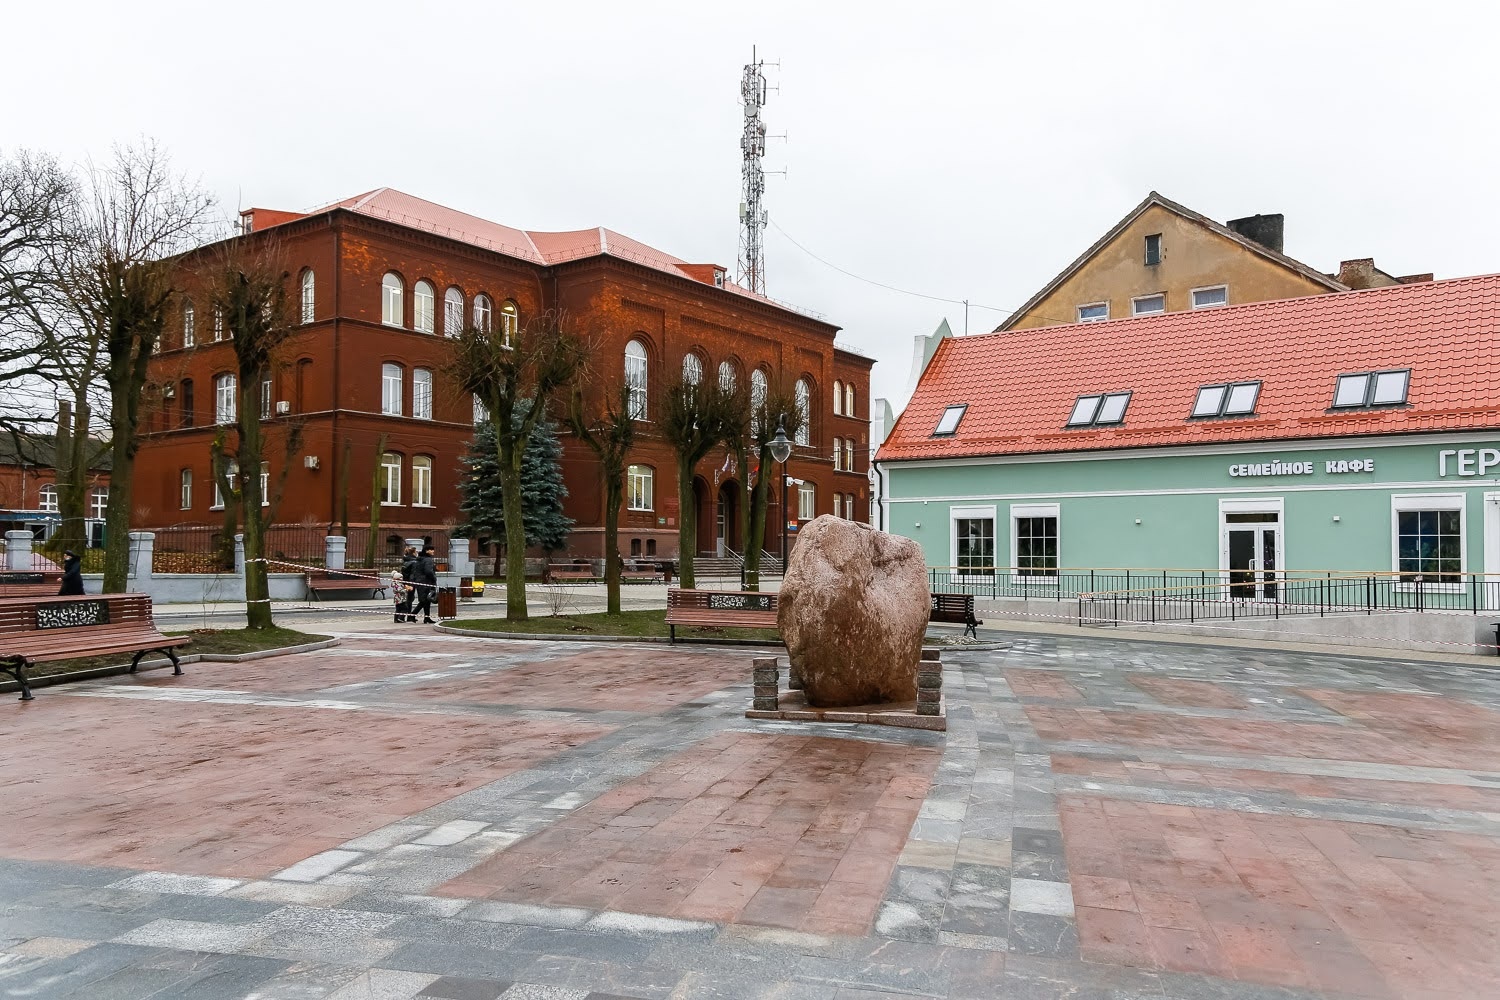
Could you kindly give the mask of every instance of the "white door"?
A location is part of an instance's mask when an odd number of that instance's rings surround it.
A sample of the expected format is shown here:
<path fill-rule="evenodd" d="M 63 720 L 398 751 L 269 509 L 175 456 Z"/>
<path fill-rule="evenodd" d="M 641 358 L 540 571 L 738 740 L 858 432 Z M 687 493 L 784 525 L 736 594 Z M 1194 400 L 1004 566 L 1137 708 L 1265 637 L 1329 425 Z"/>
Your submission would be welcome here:
<path fill-rule="evenodd" d="M 1278 596 L 1283 563 L 1281 521 L 1281 510 L 1244 510 L 1224 509 L 1221 513 L 1221 535 L 1220 560 L 1230 598 L 1244 600 L 1275 600 Z"/>

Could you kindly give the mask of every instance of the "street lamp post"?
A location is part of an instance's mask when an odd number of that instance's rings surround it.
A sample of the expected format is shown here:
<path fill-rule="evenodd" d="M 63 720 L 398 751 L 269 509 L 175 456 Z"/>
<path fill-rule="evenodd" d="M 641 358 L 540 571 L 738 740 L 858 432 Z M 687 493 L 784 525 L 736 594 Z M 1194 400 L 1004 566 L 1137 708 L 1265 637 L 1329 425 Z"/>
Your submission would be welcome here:
<path fill-rule="evenodd" d="M 789 513 L 787 506 L 787 466 L 792 450 L 792 443 L 786 436 L 784 426 L 785 414 L 781 414 L 778 419 L 778 425 L 775 436 L 769 444 L 769 450 L 772 458 L 781 464 L 782 490 L 781 495 L 781 566 L 784 579 L 787 563 L 787 530 Z"/>

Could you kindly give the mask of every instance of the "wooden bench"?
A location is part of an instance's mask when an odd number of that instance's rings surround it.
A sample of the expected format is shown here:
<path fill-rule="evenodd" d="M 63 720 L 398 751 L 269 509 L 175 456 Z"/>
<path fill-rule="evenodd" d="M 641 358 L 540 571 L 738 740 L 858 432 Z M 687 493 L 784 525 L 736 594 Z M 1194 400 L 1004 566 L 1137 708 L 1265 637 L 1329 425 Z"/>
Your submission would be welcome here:
<path fill-rule="evenodd" d="M 56 596 L 61 585 L 62 572 L 28 571 L 24 572 L 0 572 L 0 600 L 12 598 L 27 597 Z"/>
<path fill-rule="evenodd" d="M 307 589 L 311 600 L 319 600 L 320 593 L 339 592 L 370 592 L 371 599 L 384 596 L 388 586 L 384 579 L 360 574 L 326 570 L 319 572 L 306 574 Z"/>
<path fill-rule="evenodd" d="M 668 590 L 668 609 L 665 621 L 669 626 L 670 640 L 675 643 L 675 626 L 714 626 L 718 627 L 777 628 L 778 595 L 774 593 L 692 590 L 674 588 Z"/>
<path fill-rule="evenodd" d="M 595 581 L 600 578 L 593 568 L 591 563 L 564 563 L 560 564 L 549 564 L 548 571 L 548 578 L 553 581 L 565 581 L 569 580 L 586 582 Z"/>
<path fill-rule="evenodd" d="M 963 634 L 977 639 L 977 626 L 984 622 L 976 618 L 974 612 L 974 599 L 971 594 L 935 593 L 931 595 L 931 610 L 929 620 L 933 622 L 960 623 L 965 626 Z"/>
<path fill-rule="evenodd" d="M 621 576 L 622 581 L 662 582 L 664 575 L 659 565 L 647 562 L 627 561 L 622 565 Z"/>
<path fill-rule="evenodd" d="M 172 661 L 175 676 L 183 673 L 174 648 L 191 642 L 187 637 L 171 637 L 161 634 L 154 626 L 151 597 L 143 594 L 121 594 L 117 595 L 53 597 L 0 602 L 0 671 L 13 677 L 21 687 L 23 701 L 34 700 L 25 676 L 26 668 L 37 663 L 119 653 L 135 652 L 129 671 L 134 673 L 146 652 L 161 651 Z"/>

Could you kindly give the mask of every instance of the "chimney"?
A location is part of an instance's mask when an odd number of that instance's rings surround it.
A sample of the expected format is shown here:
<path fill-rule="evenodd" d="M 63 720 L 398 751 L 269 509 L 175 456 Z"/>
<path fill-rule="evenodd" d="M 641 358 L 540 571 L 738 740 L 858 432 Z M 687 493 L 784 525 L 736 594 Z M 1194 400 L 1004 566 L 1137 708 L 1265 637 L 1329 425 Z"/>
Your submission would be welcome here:
<path fill-rule="evenodd" d="M 1338 281 L 1352 289 L 1366 289 L 1386 284 L 1387 282 L 1380 280 L 1375 267 L 1373 258 L 1342 260 L 1337 277 Z"/>
<path fill-rule="evenodd" d="M 1284 240 L 1284 214 L 1258 215 L 1232 220 L 1226 224 L 1228 228 L 1240 235 L 1278 253 L 1283 252 Z"/>

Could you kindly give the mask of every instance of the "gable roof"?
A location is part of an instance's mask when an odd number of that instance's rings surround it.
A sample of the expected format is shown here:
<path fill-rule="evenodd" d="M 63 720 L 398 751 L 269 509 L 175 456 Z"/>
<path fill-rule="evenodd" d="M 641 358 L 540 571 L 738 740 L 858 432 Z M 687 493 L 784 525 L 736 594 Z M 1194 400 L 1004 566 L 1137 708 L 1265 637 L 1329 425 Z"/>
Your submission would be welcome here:
<path fill-rule="evenodd" d="M 1145 199 L 995 329 L 1000 332 L 1009 329 L 1104 248 L 1150 207 L 1157 206 L 1196 223 L 1258 255 L 1333 291 L 1348 291 L 1348 287 L 1328 275 L 1257 242 L 1228 227 L 1167 198 L 1152 190 Z"/>
<path fill-rule="evenodd" d="M 1500 429 L 1500 352 L 1490 348 L 1500 340 L 1500 274 L 1116 320 L 945 339 L 876 460 L 935 459 L 1244 441 L 1267 441 L 1394 433 Z M 1335 380 L 1339 374 L 1411 368 L 1408 406 L 1331 411 Z M 1236 381 L 1262 381 L 1254 416 L 1188 420 L 1199 386 Z M 1080 394 L 1132 391 L 1123 423 L 1115 427 L 1064 429 L 1072 407 Z M 946 406 L 969 404 L 953 437 L 931 436 Z"/>
<path fill-rule="evenodd" d="M 544 266 L 550 266 L 603 255 L 640 264 L 648 268 L 801 315 L 832 327 L 822 315 L 747 290 L 730 281 L 718 286 L 712 280 L 713 265 L 692 264 L 642 242 L 603 227 L 561 232 L 526 231 L 487 220 L 385 186 L 324 206 L 305 215 L 270 211 L 266 215 L 272 225 L 340 209 L 414 228 Z"/>

